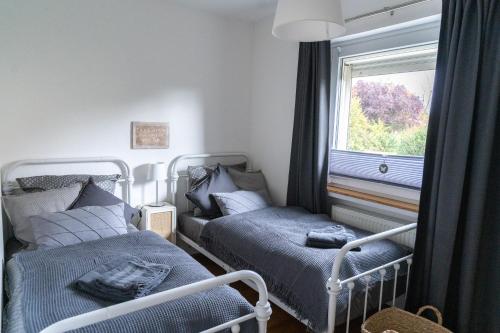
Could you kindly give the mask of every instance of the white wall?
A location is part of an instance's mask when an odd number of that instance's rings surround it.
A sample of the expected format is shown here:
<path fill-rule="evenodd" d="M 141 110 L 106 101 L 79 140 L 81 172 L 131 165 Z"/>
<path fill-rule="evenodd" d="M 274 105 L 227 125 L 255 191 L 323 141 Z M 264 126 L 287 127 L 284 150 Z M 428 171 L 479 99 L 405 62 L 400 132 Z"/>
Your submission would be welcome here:
<path fill-rule="evenodd" d="M 273 18 L 269 17 L 256 23 L 254 33 L 253 68 L 250 130 L 250 148 L 249 152 L 256 169 L 262 169 L 266 177 L 271 194 L 276 204 L 285 204 L 288 175 L 294 112 L 296 79 L 298 55 L 298 44 L 277 40 L 271 34 Z"/>
<path fill-rule="evenodd" d="M 273 17 L 267 17 L 255 23 L 254 31 L 253 70 L 251 109 L 250 153 L 256 167 L 261 168 L 266 176 L 273 198 L 278 204 L 285 204 L 286 196 L 293 124 L 298 53 L 298 43 L 287 42 L 275 39 L 271 34 Z M 396 11 L 394 15 L 387 14 L 352 22 L 347 25 L 347 38 L 359 36 L 368 31 L 384 28 L 388 26 L 418 19 L 440 13 L 440 0 L 433 0 L 423 5 L 413 6 Z M 356 8 L 358 13 L 364 12 L 363 8 Z"/>
<path fill-rule="evenodd" d="M 101 0 L 29 1 L 5 0 L 0 3 L 0 165 L 19 159 L 34 158 L 114 155 L 123 158 L 133 166 L 137 183 L 134 189 L 135 203 L 149 202 L 154 199 L 154 185 L 146 180 L 144 164 L 162 160 L 167 162 L 180 153 L 215 151 L 248 151 L 249 135 L 250 76 L 252 57 L 252 24 L 222 18 L 184 8 L 164 0 Z M 169 150 L 130 150 L 130 125 L 130 121 L 170 121 L 171 134 Z"/>

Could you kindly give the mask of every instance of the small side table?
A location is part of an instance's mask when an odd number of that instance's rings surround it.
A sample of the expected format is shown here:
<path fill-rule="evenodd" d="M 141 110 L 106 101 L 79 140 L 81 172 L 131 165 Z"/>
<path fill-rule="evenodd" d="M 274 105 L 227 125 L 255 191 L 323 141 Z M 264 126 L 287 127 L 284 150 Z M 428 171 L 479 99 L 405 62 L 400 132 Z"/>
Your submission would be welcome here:
<path fill-rule="evenodd" d="M 170 204 L 166 204 L 165 206 L 159 207 L 154 207 L 146 205 L 142 207 L 142 219 L 138 229 L 143 230 L 149 230 L 154 232 L 158 234 L 171 242 L 175 244 L 176 242 L 176 229 L 177 225 L 176 214 L 176 207 Z"/>

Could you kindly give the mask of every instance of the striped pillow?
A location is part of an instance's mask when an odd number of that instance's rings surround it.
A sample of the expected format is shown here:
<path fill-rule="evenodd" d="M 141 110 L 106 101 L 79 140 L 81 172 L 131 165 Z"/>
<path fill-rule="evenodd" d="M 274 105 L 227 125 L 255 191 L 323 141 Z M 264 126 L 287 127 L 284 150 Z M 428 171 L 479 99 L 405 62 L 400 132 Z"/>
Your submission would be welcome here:
<path fill-rule="evenodd" d="M 221 211 L 224 216 L 238 214 L 250 211 L 266 208 L 270 206 L 270 200 L 267 195 L 264 191 L 256 192 L 258 191 L 237 191 L 229 193 L 214 193 L 210 195 L 215 199 Z"/>
<path fill-rule="evenodd" d="M 34 238 L 34 245 L 39 248 L 58 247 L 106 238 L 127 233 L 127 224 L 124 217 L 124 203 L 110 206 L 89 206 L 71 210 L 34 216 L 29 218 L 32 227 Z"/>

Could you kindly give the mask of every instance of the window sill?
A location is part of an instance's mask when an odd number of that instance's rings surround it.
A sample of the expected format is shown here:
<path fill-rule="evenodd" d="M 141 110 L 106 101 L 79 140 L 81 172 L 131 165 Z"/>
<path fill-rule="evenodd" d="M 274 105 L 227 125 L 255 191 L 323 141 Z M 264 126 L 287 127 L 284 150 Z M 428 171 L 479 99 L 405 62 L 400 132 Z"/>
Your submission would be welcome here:
<path fill-rule="evenodd" d="M 370 202 L 403 210 L 418 213 L 419 207 L 419 203 L 420 191 L 411 189 L 401 188 L 394 186 L 341 177 L 333 177 L 328 185 L 328 192 L 332 194 L 336 194 Z"/>

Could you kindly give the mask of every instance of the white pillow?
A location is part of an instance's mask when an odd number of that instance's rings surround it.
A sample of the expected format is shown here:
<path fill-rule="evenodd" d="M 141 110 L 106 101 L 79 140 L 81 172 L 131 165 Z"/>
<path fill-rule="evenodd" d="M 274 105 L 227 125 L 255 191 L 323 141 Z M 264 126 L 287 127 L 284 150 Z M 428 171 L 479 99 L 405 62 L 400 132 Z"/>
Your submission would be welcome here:
<path fill-rule="evenodd" d="M 6 212 L 7 216 L 12 224 L 15 237 L 26 245 L 34 242 L 33 233 L 29 219 L 30 216 L 39 215 L 46 213 L 58 212 L 67 210 L 77 198 L 80 192 L 82 184 L 76 184 L 68 187 L 40 192 L 23 194 L 22 195 L 6 196 L 2 197 L 2 202 Z"/>

